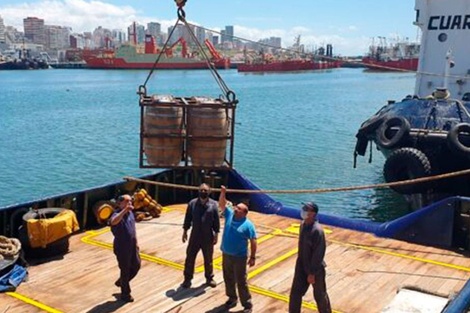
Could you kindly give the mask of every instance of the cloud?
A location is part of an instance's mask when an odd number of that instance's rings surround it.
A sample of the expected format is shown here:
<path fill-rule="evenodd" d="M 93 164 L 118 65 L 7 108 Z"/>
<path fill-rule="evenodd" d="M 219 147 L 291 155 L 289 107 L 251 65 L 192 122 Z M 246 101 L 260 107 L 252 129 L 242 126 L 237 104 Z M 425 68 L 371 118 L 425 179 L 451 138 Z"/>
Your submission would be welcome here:
<path fill-rule="evenodd" d="M 23 4 L 0 7 L 0 15 L 3 17 L 5 25 L 13 26 L 20 30 L 23 30 L 23 19 L 27 17 L 34 16 L 44 19 L 46 25 L 56 25 L 72 27 L 73 32 L 79 32 L 90 31 L 99 26 L 105 27 L 110 29 L 119 28 L 125 29 L 130 24 L 137 19 L 137 13 L 135 9 L 130 6 L 117 6 L 99 1 L 71 0 L 48 0 L 27 4 Z"/>
<path fill-rule="evenodd" d="M 102 1 L 92 0 L 44 0 L 39 2 L 0 6 L 0 15 L 4 20 L 5 25 L 12 26 L 23 32 L 23 19 L 32 16 L 44 19 L 46 25 L 55 25 L 71 27 L 73 31 L 79 33 L 92 31 L 99 26 L 105 28 L 126 30 L 134 21 L 144 25 L 150 22 L 159 22 L 162 26 L 162 31 L 166 32 L 167 28 L 174 25 L 175 20 L 164 20 L 144 15 L 131 6 L 126 5 L 122 6 L 113 5 Z M 344 35 L 318 35 L 312 30 L 306 27 L 298 26 L 287 29 L 270 29 L 250 28 L 239 25 L 234 25 L 235 36 L 254 41 L 271 37 L 282 37 L 282 46 L 287 47 L 292 46 L 297 35 L 301 35 L 301 43 L 310 49 L 327 44 L 332 44 L 335 52 L 339 52 L 344 55 L 356 55 L 367 51 L 367 47 L 370 43 L 370 39 L 358 38 L 351 38 L 345 36 L 357 32 L 357 28 L 353 26 L 339 30 L 332 30 L 332 33 Z"/>
<path fill-rule="evenodd" d="M 318 35 L 310 29 L 305 27 L 295 27 L 286 30 L 278 29 L 265 29 L 249 28 L 237 25 L 234 28 L 235 35 L 238 37 L 254 41 L 261 39 L 272 37 L 282 37 L 282 46 L 286 48 L 293 45 L 295 38 L 299 35 L 301 36 L 300 41 L 309 51 L 311 51 L 327 44 L 333 44 L 333 54 L 350 55 L 361 55 L 367 52 L 370 42 L 370 38 L 366 37 L 346 37 L 338 35 Z"/>

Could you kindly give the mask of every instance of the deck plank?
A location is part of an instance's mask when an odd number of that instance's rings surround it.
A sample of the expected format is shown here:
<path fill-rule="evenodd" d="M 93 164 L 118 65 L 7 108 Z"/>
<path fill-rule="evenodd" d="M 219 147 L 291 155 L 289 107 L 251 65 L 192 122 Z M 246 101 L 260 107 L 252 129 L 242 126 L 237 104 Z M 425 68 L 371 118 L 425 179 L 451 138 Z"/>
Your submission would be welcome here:
<path fill-rule="evenodd" d="M 86 312 L 90 313 L 111 312 L 125 313 L 130 312 L 223 312 L 221 306 L 226 300 L 220 262 L 220 239 L 215 251 L 215 279 L 218 285 L 215 289 L 204 286 L 203 261 L 201 253 L 196 260 L 196 271 L 192 289 L 185 290 L 178 287 L 184 278 L 182 270 L 187 246 L 181 242 L 182 226 L 186 204 L 165 210 L 160 218 L 138 223 L 138 239 L 143 259 L 141 271 L 131 283 L 132 293 L 136 301 L 127 305 L 117 300 L 120 290 L 113 285 L 119 274 L 115 257 L 111 249 L 113 238 L 108 228 L 73 235 L 70 240 L 70 252 L 55 260 L 30 266 L 28 281 L 21 284 L 16 293 L 55 309 L 59 312 Z M 380 312 L 382 308 L 389 304 L 400 288 L 412 288 L 447 297 L 459 291 L 470 277 L 470 258 L 461 252 L 422 246 L 390 239 L 378 238 L 373 235 L 335 227 L 325 226 L 327 230 L 327 285 L 333 308 L 336 312 Z M 249 283 L 252 290 L 255 312 L 287 312 L 287 301 L 293 277 L 297 245 L 297 238 L 290 227 L 300 221 L 274 215 L 266 215 L 250 212 L 249 216 L 257 227 L 259 240 L 257 265 L 249 269 Z M 17 313 L 32 312 L 45 312 L 39 308 L 7 294 L 0 294 L 0 312 Z M 315 312 L 311 288 L 304 297 L 305 305 L 302 312 Z M 242 310 L 239 305 L 229 311 L 236 312 Z"/>

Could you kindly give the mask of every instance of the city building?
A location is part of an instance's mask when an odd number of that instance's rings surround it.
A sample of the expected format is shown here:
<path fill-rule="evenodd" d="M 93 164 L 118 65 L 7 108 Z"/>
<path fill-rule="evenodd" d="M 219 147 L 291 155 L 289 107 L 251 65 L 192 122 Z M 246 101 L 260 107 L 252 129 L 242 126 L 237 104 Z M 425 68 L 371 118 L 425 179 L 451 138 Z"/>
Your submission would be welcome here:
<path fill-rule="evenodd" d="M 4 44 L 5 42 L 6 44 L 6 34 L 5 36 L 6 31 L 3 18 L 0 15 L 0 43 Z"/>
<path fill-rule="evenodd" d="M 227 42 L 233 42 L 234 31 L 234 27 L 232 26 L 225 26 L 225 30 L 222 30 L 222 43 Z"/>
<path fill-rule="evenodd" d="M 128 37 L 130 42 L 136 44 L 140 44 L 144 43 L 145 39 L 145 26 L 141 25 L 136 22 L 135 22 L 129 26 L 128 27 L 127 32 L 128 30 Z"/>
<path fill-rule="evenodd" d="M 117 29 L 113 29 L 115 30 L 112 30 L 112 36 L 116 44 L 116 46 L 120 45 L 126 42 L 127 41 L 127 37 L 125 32 L 121 30 Z"/>
<path fill-rule="evenodd" d="M 71 28 L 62 26 L 50 25 L 45 25 L 44 30 L 45 28 L 45 45 L 46 49 L 51 50 L 65 49 L 70 47 L 70 42 Z"/>
<path fill-rule="evenodd" d="M 28 17 L 24 19 L 23 18 L 24 33 L 24 37 L 28 39 L 33 43 L 38 44 L 45 45 L 45 29 L 44 20 L 36 17 Z"/>
<path fill-rule="evenodd" d="M 110 30 L 100 26 L 93 31 L 92 39 L 93 45 L 91 48 L 107 48 L 111 47 L 113 43 L 112 38 L 112 34 Z"/>
<path fill-rule="evenodd" d="M 155 37 L 153 38 L 158 38 L 161 34 L 161 24 L 156 22 L 151 22 L 147 24 L 147 33 L 153 36 Z"/>
<path fill-rule="evenodd" d="M 198 41 L 202 43 L 203 42 L 207 39 L 207 37 L 205 29 L 201 27 L 196 27 L 195 30 L 195 34 Z"/>
<path fill-rule="evenodd" d="M 5 36 L 6 44 L 9 45 L 15 43 L 23 42 L 24 36 L 23 32 L 18 31 L 17 29 L 11 26 L 6 26 L 5 29 Z"/>

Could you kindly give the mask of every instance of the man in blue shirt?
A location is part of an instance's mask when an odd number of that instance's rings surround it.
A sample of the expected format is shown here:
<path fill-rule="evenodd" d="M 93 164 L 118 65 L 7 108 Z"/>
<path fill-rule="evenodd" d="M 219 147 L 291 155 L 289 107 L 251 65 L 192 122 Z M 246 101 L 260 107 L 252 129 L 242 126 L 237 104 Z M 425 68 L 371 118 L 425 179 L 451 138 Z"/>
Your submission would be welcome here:
<path fill-rule="evenodd" d="M 137 243 L 136 228 L 134 215 L 132 211 L 133 209 L 132 200 L 131 196 L 126 194 L 121 196 L 117 200 L 117 208 L 111 216 L 109 220 L 109 224 L 114 237 L 113 249 L 117 259 L 120 270 L 120 277 L 115 283 L 115 285 L 121 288 L 121 299 L 126 302 L 133 302 L 134 300 L 131 294 L 131 290 L 129 282 L 136 276 L 141 266 L 141 261 L 139 253 L 139 248 Z"/>
<path fill-rule="evenodd" d="M 227 309 L 237 306 L 237 299 L 236 286 L 241 303 L 244 308 L 243 313 L 251 313 L 253 307 L 247 281 L 247 263 L 250 267 L 255 265 L 257 246 L 257 237 L 255 228 L 252 222 L 247 218 L 248 210 L 247 205 L 240 203 L 233 207 L 227 203 L 226 196 L 226 187 L 221 185 L 221 191 L 219 199 L 219 207 L 225 219 L 224 229 L 222 239 L 221 249 L 223 253 L 223 275 L 225 283 L 226 295 L 229 297 L 225 305 Z M 250 254 L 248 259 L 248 242 L 250 242 Z"/>

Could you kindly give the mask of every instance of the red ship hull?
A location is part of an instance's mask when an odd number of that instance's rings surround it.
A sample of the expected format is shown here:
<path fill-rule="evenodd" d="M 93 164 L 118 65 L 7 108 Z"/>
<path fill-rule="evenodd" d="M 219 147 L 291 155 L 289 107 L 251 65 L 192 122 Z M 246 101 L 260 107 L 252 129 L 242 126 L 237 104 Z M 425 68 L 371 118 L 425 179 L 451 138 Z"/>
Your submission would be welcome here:
<path fill-rule="evenodd" d="M 88 68 L 99 69 L 152 69 L 154 66 L 154 62 L 128 62 L 123 58 L 107 58 L 91 56 L 92 57 L 85 57 L 85 61 L 87 64 Z M 203 61 L 175 62 L 160 62 L 155 65 L 156 69 L 174 70 L 178 70 L 203 69 L 208 69 L 207 63 Z M 212 62 L 217 69 L 226 69 L 230 67 L 230 59 L 222 59 Z"/>
<path fill-rule="evenodd" d="M 239 64 L 237 68 L 239 72 L 274 72 L 297 71 L 303 71 L 325 69 L 335 68 L 340 67 L 340 62 L 335 61 L 333 62 L 319 62 L 300 60 L 290 60 L 286 61 L 277 61 L 269 63 L 258 64 L 256 63 L 251 63 Z"/>
<path fill-rule="evenodd" d="M 416 71 L 418 67 L 418 58 L 409 58 L 396 60 L 382 61 L 377 60 L 369 57 L 366 57 L 362 59 L 364 66 L 371 70 L 380 71 L 397 71 L 401 70 Z"/>

